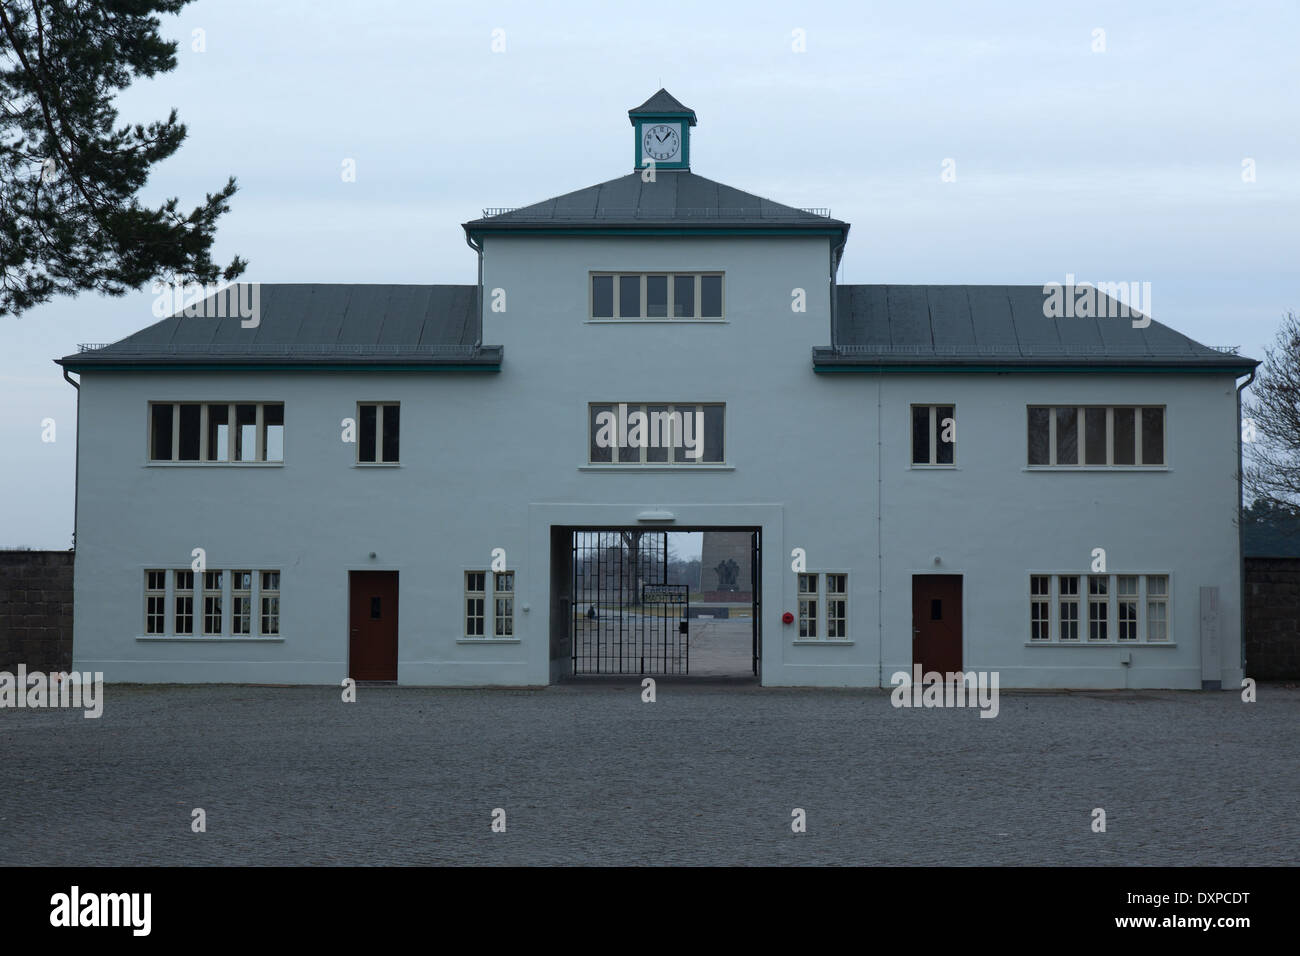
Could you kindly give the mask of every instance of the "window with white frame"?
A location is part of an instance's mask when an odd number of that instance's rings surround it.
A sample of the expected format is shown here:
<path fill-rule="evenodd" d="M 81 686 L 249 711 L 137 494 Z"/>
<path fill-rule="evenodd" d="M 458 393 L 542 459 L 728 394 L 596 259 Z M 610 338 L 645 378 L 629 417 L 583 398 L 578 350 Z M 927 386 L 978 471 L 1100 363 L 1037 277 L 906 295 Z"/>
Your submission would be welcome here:
<path fill-rule="evenodd" d="M 1027 462 L 1029 466 L 1100 468 L 1164 466 L 1166 462 L 1165 447 L 1165 406 L 1027 406 Z"/>
<path fill-rule="evenodd" d="M 835 640 L 847 639 L 847 575 L 843 573 L 826 573 L 826 639 Z"/>
<path fill-rule="evenodd" d="M 514 571 L 494 572 L 494 635 L 499 638 L 513 638 L 514 604 Z"/>
<path fill-rule="evenodd" d="M 1117 638 L 1121 641 L 1136 641 L 1138 624 L 1138 577 L 1134 575 L 1118 575 L 1116 581 L 1116 594 L 1118 633 Z"/>
<path fill-rule="evenodd" d="M 364 464 L 395 464 L 400 462 L 400 403 L 392 402 L 358 403 L 358 427 L 357 462 Z"/>
<path fill-rule="evenodd" d="M 642 320 L 647 319 L 720 319 L 724 317 L 723 273 L 666 272 L 656 273 L 602 273 L 590 275 L 590 314 L 592 319 Z"/>
<path fill-rule="evenodd" d="M 281 575 L 279 570 L 260 572 L 260 635 L 265 636 L 278 636 L 280 632 L 280 620 L 281 614 L 280 597 Z"/>
<path fill-rule="evenodd" d="M 716 464 L 724 462 L 725 405 L 721 403 L 679 404 L 593 403 L 588 405 L 589 440 L 589 464 L 668 465 Z"/>
<path fill-rule="evenodd" d="M 465 628 L 464 635 L 465 639 L 514 640 L 515 580 L 514 571 L 493 571 L 471 570 L 465 572 Z"/>
<path fill-rule="evenodd" d="M 162 635 L 166 633 L 166 579 L 167 575 L 165 570 L 146 570 L 146 623 L 145 634 L 150 635 Z"/>
<path fill-rule="evenodd" d="M 819 573 L 798 573 L 798 622 L 800 639 L 817 639 L 818 633 Z"/>
<path fill-rule="evenodd" d="M 203 576 L 203 635 L 219 636 L 223 634 L 223 573 L 219 571 L 204 571 Z"/>
<path fill-rule="evenodd" d="M 175 613 L 174 618 L 174 630 L 176 635 L 185 636 L 194 634 L 194 594 L 195 572 L 191 570 L 178 570 L 173 572 Z"/>
<path fill-rule="evenodd" d="M 1059 640 L 1066 642 L 1077 641 L 1079 637 L 1079 578 L 1076 576 L 1058 577 L 1059 613 Z"/>
<path fill-rule="evenodd" d="M 487 595 L 487 571 L 466 571 L 465 576 L 465 604 L 466 608 L 465 627 L 465 637 L 470 638 L 480 638 L 485 636 L 485 614 Z"/>
<path fill-rule="evenodd" d="M 1154 642 L 1168 641 L 1168 577 L 1164 575 L 1145 575 L 1147 603 L 1147 640 Z"/>
<path fill-rule="evenodd" d="M 284 439 L 284 403 L 196 402 L 151 402 L 149 408 L 149 461 L 164 461 L 217 463 L 282 462 Z"/>
<path fill-rule="evenodd" d="M 1108 627 L 1109 617 L 1109 577 L 1105 575 L 1088 575 L 1088 640 L 1093 641 L 1107 641 L 1109 637 Z"/>
<path fill-rule="evenodd" d="M 1036 574 L 1030 574 L 1030 643 L 1080 643 L 1081 613 L 1086 613 L 1087 641 L 1094 644 L 1169 643 L 1169 576 L 1165 574 Z"/>
<path fill-rule="evenodd" d="M 1051 577 L 1046 575 L 1031 575 L 1030 583 L 1031 603 L 1030 637 L 1032 641 L 1047 641 L 1051 640 L 1050 623 Z"/>
<path fill-rule="evenodd" d="M 146 570 L 146 636 L 165 637 L 194 637 L 197 614 L 200 627 L 197 633 L 204 637 L 255 638 L 254 625 L 260 623 L 260 636 L 277 636 L 279 632 L 279 571 L 207 570 L 198 573 L 190 569 Z M 172 604 L 171 631 L 167 629 L 167 579 L 171 580 Z M 231 583 L 229 620 L 225 614 L 226 604 L 224 586 L 227 572 Z M 260 598 L 262 611 L 260 619 L 253 612 Z M 252 587 L 260 581 L 260 588 L 255 594 Z"/>
<path fill-rule="evenodd" d="M 955 405 L 912 405 L 912 464 L 916 466 L 938 466 L 955 464 L 955 444 L 956 438 Z"/>
<path fill-rule="evenodd" d="M 252 572 L 248 570 L 233 570 L 231 574 L 232 600 L 232 634 L 238 636 L 247 636 L 251 634 L 252 618 Z"/>

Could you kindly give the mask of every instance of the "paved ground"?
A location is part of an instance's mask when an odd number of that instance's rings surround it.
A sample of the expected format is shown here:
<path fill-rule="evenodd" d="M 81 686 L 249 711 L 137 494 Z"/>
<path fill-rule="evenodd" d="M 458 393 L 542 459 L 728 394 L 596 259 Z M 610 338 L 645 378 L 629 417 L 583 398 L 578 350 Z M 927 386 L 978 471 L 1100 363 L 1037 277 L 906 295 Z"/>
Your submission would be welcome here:
<path fill-rule="evenodd" d="M 1005 864 L 1296 864 L 1299 860 L 1300 688 L 1263 685 L 1255 705 L 1231 693 L 1127 692 L 1003 694 L 997 719 L 980 719 L 974 710 L 894 710 L 886 692 L 763 689 L 751 685 L 659 684 L 657 703 L 642 703 L 636 680 L 530 690 L 441 690 L 362 686 L 357 704 L 343 704 L 336 688 L 109 686 L 103 718 L 90 721 L 68 711 L 0 710 L 0 864 L 752 863 Z M 791 809 L 807 810 L 807 834 L 791 833 Z M 207 810 L 207 833 L 190 832 L 191 809 Z M 491 810 L 506 808 L 507 833 L 490 832 Z M 1107 810 L 1107 833 L 1089 830 L 1094 807 Z"/>

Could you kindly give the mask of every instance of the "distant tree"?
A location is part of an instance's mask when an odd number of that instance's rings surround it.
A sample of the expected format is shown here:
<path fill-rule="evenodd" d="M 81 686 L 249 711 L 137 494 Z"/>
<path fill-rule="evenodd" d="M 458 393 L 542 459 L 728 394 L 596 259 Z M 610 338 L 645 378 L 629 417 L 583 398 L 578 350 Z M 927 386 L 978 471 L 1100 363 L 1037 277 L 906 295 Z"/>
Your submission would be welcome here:
<path fill-rule="evenodd" d="M 174 109 L 166 120 L 114 129 L 117 116 L 112 97 L 138 77 L 149 77 L 175 69 L 177 43 L 160 38 L 158 13 L 176 14 L 190 0 L 0 0 L 0 315 L 20 313 L 55 296 L 91 290 L 119 296 L 154 279 L 207 283 L 237 278 L 247 264 L 237 256 L 223 269 L 209 258 L 217 221 L 237 188 L 233 177 L 186 215 L 173 197 L 155 208 L 143 207 L 137 197 L 155 165 L 175 153 L 187 134 Z"/>
<path fill-rule="evenodd" d="M 1292 506 L 1281 506 L 1257 498 L 1243 513 L 1243 552 L 1249 556 L 1267 556 L 1271 557 L 1300 556 L 1300 509 Z"/>
<path fill-rule="evenodd" d="M 1265 359 L 1250 390 L 1252 398 L 1243 402 L 1243 415 L 1248 420 L 1242 423 L 1245 456 L 1244 483 L 1250 498 L 1285 510 L 1300 505 L 1300 316 L 1289 310 L 1279 330 L 1273 347 L 1265 349 Z"/>

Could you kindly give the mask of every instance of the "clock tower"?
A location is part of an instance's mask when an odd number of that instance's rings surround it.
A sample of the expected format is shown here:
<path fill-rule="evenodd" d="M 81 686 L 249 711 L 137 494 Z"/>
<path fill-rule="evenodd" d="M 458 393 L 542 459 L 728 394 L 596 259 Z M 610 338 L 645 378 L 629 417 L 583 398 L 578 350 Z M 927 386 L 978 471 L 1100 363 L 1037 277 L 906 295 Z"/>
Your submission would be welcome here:
<path fill-rule="evenodd" d="M 657 170 L 689 169 L 689 129 L 697 124 L 694 110 L 683 105 L 663 88 L 644 103 L 628 112 L 629 120 L 634 128 L 635 139 L 634 168 L 640 171 L 652 161 Z"/>

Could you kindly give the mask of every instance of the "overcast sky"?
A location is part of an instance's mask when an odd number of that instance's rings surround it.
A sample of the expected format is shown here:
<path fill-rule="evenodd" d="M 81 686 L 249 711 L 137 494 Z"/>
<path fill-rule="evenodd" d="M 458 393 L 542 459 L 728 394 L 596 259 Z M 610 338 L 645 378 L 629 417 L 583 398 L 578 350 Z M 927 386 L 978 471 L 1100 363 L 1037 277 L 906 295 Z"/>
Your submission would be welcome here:
<path fill-rule="evenodd" d="M 699 115 L 690 150 L 693 171 L 793 206 L 824 206 L 853 225 L 840 282 L 1040 284 L 1074 274 L 1079 280 L 1151 282 L 1153 317 L 1209 345 L 1238 345 L 1258 359 L 1287 309 L 1300 310 L 1300 56 L 1300 3 L 1283 2 L 763 3 L 560 4 L 199 0 L 164 22 L 163 35 L 181 41 L 176 71 L 130 88 L 120 101 L 122 121 L 158 120 L 176 106 L 190 137 L 149 183 L 146 200 L 177 196 L 187 210 L 234 174 L 241 187 L 219 229 L 215 259 L 245 256 L 253 282 L 473 283 L 477 263 L 458 225 L 490 206 L 519 206 L 629 173 L 631 129 L 625 113 L 663 86 Z M 0 323 L 0 545 L 67 549 L 73 527 L 75 394 L 51 360 L 86 342 L 112 342 L 153 322 L 149 289 L 130 297 L 61 299 Z M 56 420 L 55 442 L 41 441 L 45 418 Z M 946 159 L 954 160 L 955 182 L 941 181 Z M 355 160 L 356 182 L 341 177 L 347 159 Z M 1255 182 L 1242 180 L 1246 159 L 1254 160 Z"/>

